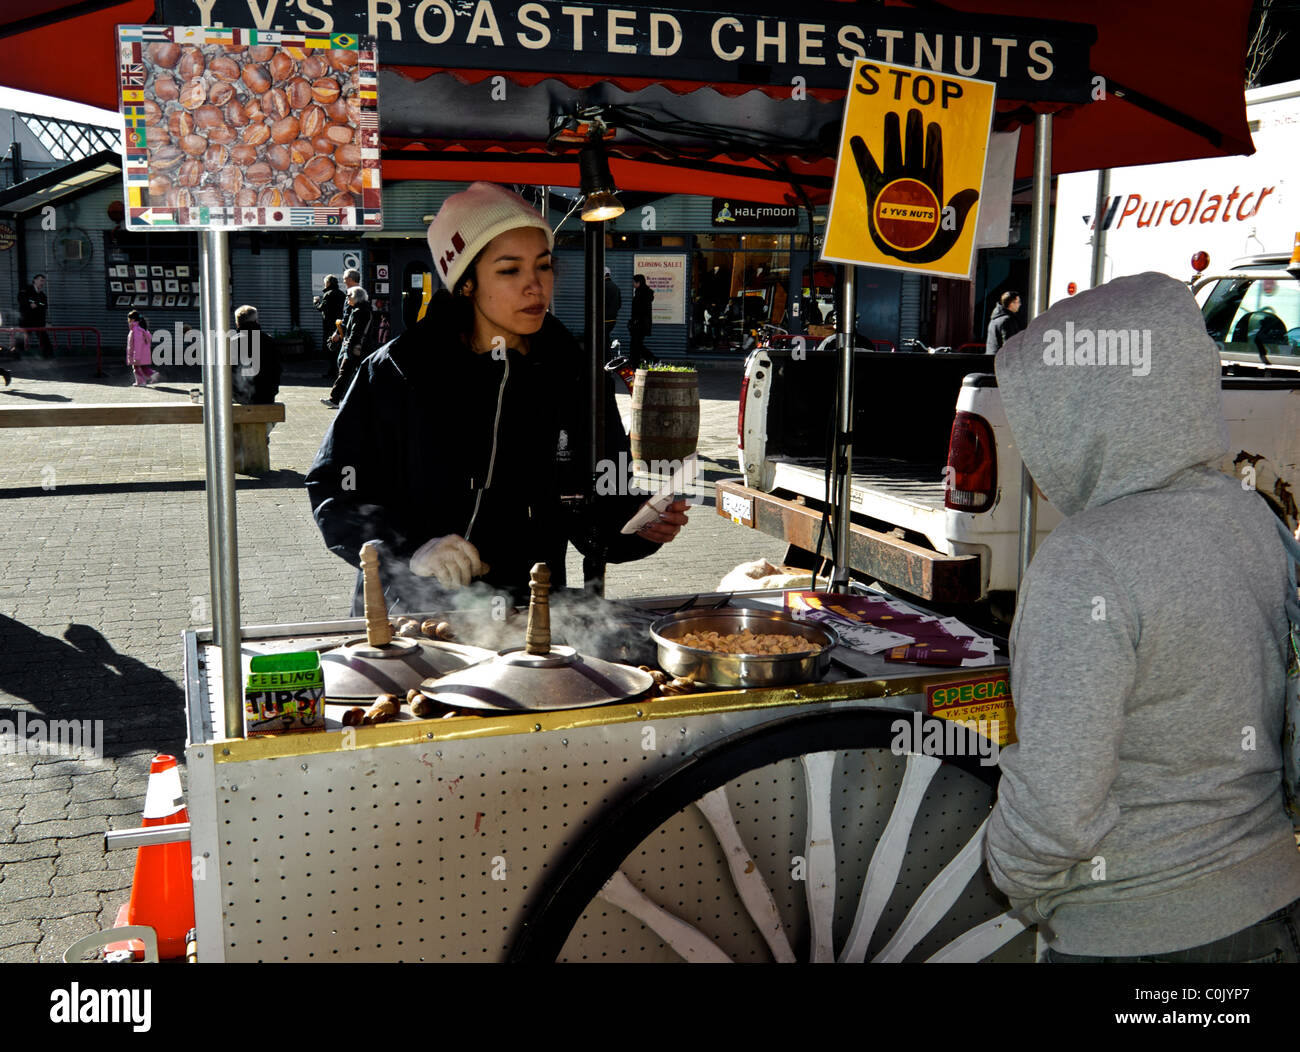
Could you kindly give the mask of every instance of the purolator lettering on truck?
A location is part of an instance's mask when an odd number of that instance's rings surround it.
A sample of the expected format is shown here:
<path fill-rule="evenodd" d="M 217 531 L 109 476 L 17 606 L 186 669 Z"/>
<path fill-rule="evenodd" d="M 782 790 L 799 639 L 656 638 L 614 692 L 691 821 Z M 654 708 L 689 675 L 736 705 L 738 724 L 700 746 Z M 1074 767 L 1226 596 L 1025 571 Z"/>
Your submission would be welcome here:
<path fill-rule="evenodd" d="M 1105 279 L 1155 270 L 1185 281 L 1193 276 L 1191 257 L 1198 252 L 1208 252 L 1211 271 L 1222 272 L 1237 258 L 1272 252 L 1290 252 L 1295 231 L 1300 230 L 1300 194 L 1286 192 L 1293 177 L 1296 134 L 1300 127 L 1300 81 L 1246 91 L 1247 114 L 1256 153 L 1247 155 L 1115 169 L 1110 172 L 1108 193 L 1100 211 L 1097 207 L 1098 172 L 1073 173 L 1060 176 L 1058 182 L 1049 301 L 1053 304 L 1066 297 L 1071 283 L 1080 291 L 1091 287 L 1093 240 L 1099 224 L 1105 231 Z"/>

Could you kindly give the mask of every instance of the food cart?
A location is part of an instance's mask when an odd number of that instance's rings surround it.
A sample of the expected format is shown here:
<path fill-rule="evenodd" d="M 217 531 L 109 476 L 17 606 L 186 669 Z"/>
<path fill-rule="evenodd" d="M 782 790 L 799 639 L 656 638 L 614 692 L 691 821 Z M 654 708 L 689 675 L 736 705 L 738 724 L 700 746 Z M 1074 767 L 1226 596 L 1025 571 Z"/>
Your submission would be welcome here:
<path fill-rule="evenodd" d="M 190 844 L 201 878 L 193 884 L 200 961 L 702 960 L 863 959 L 876 930 L 896 933 L 873 953 L 880 959 L 1033 959 L 1033 936 L 1008 916 L 981 870 L 982 825 L 994 800 L 997 769 L 971 733 L 944 757 L 896 750 L 900 724 L 943 722 L 925 715 L 927 688 L 972 679 L 972 670 L 923 669 L 866 657 L 854 669 L 836 668 L 820 683 L 651 697 L 589 708 L 404 720 L 351 731 L 338 722 L 345 705 L 330 705 L 326 732 L 250 739 L 226 736 L 216 651 L 206 630 L 185 634 Z M 365 627 L 357 620 L 244 629 L 246 654 L 339 645 Z M 782 601 L 779 592 L 730 596 L 677 596 L 633 603 L 651 617 L 694 603 L 764 610 Z M 1005 659 L 976 671 L 981 678 L 1005 678 Z M 836 946 L 831 932 L 851 929 L 852 937 Z"/>
<path fill-rule="evenodd" d="M 189 793 L 199 955 L 202 960 L 702 959 L 814 958 L 981 959 L 998 952 L 1025 959 L 1031 941 L 978 877 L 982 823 L 992 803 L 996 771 L 950 749 L 937 756 L 890 749 L 895 721 L 924 713 L 927 692 L 971 674 L 869 664 L 831 672 L 822 682 L 631 700 L 589 709 L 400 721 L 347 733 L 340 723 L 323 732 L 246 740 L 238 723 L 240 653 L 344 644 L 364 627 L 360 620 L 240 628 L 238 612 L 228 374 L 205 367 L 212 414 L 208 433 L 212 586 L 217 629 L 185 635 Z M 721 57 L 706 73 L 732 91 L 728 102 L 681 61 L 574 74 L 579 58 L 538 75 L 535 49 L 524 67 L 500 62 L 520 95 L 474 133 L 482 109 L 429 104 L 431 98 L 457 100 L 496 75 L 470 43 L 452 74 L 456 48 L 442 48 L 425 94 L 406 88 L 408 129 L 392 134 L 383 163 L 389 177 L 480 178 L 540 184 L 575 183 L 572 161 L 557 163 L 544 149 L 552 127 L 554 81 L 616 112 L 613 171 L 622 188 L 715 192 L 722 177 L 739 200 L 824 199 L 830 174 L 816 118 L 843 95 L 842 86 L 817 87 L 798 99 L 773 72 Z M 1050 172 L 1248 150 L 1239 91 L 1240 61 L 1202 70 L 1187 55 L 1222 54 L 1223 18 L 1212 27 L 1177 18 L 1174 4 L 1116 4 L 1094 10 L 1099 42 L 1071 70 L 1074 96 L 1012 95 L 998 102 L 1004 123 L 1035 121 L 1036 137 L 1022 143 L 1021 172 L 1033 169 L 1036 185 L 1032 312 L 1044 307 Z M 81 14 L 70 4 L 9 37 L 2 52 L 15 84 L 101 102 L 103 86 L 66 69 L 50 70 L 33 38 L 63 20 L 102 30 L 106 13 Z M 797 131 L 786 139 L 700 152 L 697 137 L 651 137 L 628 101 L 672 102 L 677 114 L 737 125 L 776 115 Z M 1029 2 L 951 4 L 945 14 L 886 8 L 913 32 L 1014 16 L 1029 35 L 1052 30 Z M 205 318 L 224 318 L 225 242 L 205 234 Z M 1093 104 L 1071 109 L 1053 150 L 1051 112 L 1078 103 L 1078 78 L 1096 70 L 1104 83 Z M 846 336 L 842 385 L 851 392 L 852 277 L 838 321 Z M 415 101 L 459 126 L 431 136 L 415 116 Z M 627 64 L 621 27 L 611 14 L 605 60 Z M 762 34 L 753 12 L 736 11 L 723 28 Z M 700 597 L 681 596 L 639 603 L 648 613 L 667 612 Z M 193 11 L 163 2 L 165 21 L 192 25 Z M 842 23 L 848 13 L 826 3 L 804 13 Z M 1147 55 L 1151 38 L 1181 33 L 1178 46 Z M 588 273 L 600 275 L 598 239 L 589 239 Z M 697 33 L 697 13 L 677 11 L 678 27 Z M 781 599 L 741 595 L 732 602 L 760 608 Z M 587 330 L 601 332 L 597 294 Z M 1228 5 L 1243 26 L 1248 3 Z M 1180 91 L 1193 74 L 1201 89 Z M 441 138 L 472 140 L 451 149 Z M 1112 68 L 1133 77 L 1105 80 Z"/>

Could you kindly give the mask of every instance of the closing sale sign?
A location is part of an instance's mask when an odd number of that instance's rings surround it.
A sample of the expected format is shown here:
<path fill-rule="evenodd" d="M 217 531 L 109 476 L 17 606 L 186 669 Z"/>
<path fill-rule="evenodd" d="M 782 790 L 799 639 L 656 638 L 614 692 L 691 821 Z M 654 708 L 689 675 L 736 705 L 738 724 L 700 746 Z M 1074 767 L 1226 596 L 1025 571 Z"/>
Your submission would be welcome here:
<path fill-rule="evenodd" d="M 979 202 L 993 111 L 994 84 L 917 68 L 860 60 L 855 63 L 848 92 L 835 181 L 822 259 L 968 279 L 972 270 Z"/>

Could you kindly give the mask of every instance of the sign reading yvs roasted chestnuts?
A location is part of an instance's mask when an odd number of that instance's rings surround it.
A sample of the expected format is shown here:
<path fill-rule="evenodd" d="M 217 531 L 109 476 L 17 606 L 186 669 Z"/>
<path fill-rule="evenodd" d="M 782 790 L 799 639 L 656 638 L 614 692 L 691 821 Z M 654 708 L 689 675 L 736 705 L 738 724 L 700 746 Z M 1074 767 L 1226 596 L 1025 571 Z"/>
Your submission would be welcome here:
<path fill-rule="evenodd" d="M 345 34 L 318 36 L 226 28 L 143 26 L 118 26 L 118 33 L 127 228 L 143 229 L 324 227 L 376 230 L 382 226 L 376 55 L 372 41 Z"/>

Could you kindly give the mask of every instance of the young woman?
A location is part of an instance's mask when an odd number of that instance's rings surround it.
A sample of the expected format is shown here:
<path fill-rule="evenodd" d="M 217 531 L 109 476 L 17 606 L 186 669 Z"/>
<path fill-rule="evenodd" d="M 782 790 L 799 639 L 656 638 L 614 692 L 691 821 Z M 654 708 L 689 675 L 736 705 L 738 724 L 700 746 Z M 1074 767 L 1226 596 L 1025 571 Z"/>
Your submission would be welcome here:
<path fill-rule="evenodd" d="M 551 231 L 541 216 L 514 194 L 486 182 L 448 198 L 429 229 L 429 243 L 439 275 L 451 291 L 437 294 L 421 322 L 362 362 L 306 479 L 314 515 L 329 548 L 356 567 L 362 543 L 378 540 L 390 610 L 434 610 L 449 592 L 477 579 L 518 597 L 526 593 L 530 566 L 547 562 L 555 587 L 564 587 L 566 543 L 613 563 L 642 558 L 674 538 L 686 521 L 685 502 L 675 503 L 636 535 L 621 535 L 620 528 L 644 503 L 622 478 L 616 492 L 588 504 L 563 499 L 586 491 L 589 469 L 581 452 L 591 417 L 585 359 L 571 334 L 547 311 L 554 286 Z M 611 387 L 606 387 L 606 452 L 611 465 L 631 463 Z M 360 578 L 353 611 L 359 612 Z"/>
<path fill-rule="evenodd" d="M 129 329 L 127 351 L 127 363 L 133 368 L 134 382 L 133 386 L 144 387 L 156 382 L 160 378 L 160 374 L 152 365 L 152 352 L 151 335 L 145 318 L 135 309 L 128 313 Z"/>

